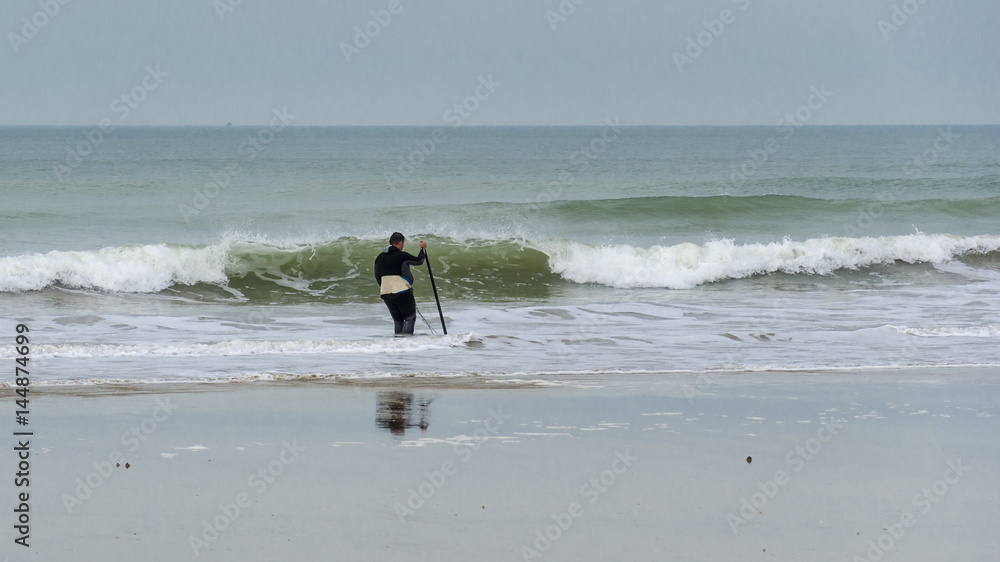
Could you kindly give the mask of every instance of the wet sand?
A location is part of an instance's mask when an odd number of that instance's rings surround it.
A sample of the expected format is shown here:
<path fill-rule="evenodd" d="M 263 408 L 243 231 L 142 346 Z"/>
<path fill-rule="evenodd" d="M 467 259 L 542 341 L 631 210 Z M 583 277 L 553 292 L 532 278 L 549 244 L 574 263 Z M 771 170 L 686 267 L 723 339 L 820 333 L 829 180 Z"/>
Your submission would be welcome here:
<path fill-rule="evenodd" d="M 10 477 L 4 493 L 8 523 L 3 554 L 14 560 L 538 560 L 980 560 L 998 557 L 995 521 L 1000 495 L 997 403 L 1000 389 L 987 372 L 933 373 L 875 373 L 593 377 L 497 384 L 413 380 L 388 384 L 259 384 L 162 387 L 152 394 L 122 391 L 48 392 L 32 400 L 30 549 L 15 545 L 10 534 L 15 489 Z M 16 467 L 12 436 L 3 466 Z"/>

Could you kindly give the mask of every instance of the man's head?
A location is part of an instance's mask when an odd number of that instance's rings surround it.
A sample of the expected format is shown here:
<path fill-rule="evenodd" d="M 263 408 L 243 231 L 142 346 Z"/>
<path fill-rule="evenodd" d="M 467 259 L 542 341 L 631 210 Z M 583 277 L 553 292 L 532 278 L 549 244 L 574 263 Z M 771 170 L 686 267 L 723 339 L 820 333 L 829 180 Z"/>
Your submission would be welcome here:
<path fill-rule="evenodd" d="M 394 232 L 389 239 L 389 244 L 396 247 L 401 250 L 403 247 L 405 240 L 404 235 L 398 232 Z"/>

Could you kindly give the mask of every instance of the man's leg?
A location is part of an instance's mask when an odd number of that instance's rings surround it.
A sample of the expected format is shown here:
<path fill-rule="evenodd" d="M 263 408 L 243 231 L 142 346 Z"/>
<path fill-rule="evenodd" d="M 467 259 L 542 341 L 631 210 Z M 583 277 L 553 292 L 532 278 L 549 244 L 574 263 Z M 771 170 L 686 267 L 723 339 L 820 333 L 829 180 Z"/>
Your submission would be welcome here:
<path fill-rule="evenodd" d="M 414 330 L 416 311 L 416 304 L 412 289 L 401 293 L 397 294 L 398 299 L 397 304 L 399 312 L 404 319 L 402 329 L 402 333 L 407 334 L 413 334 Z"/>
<path fill-rule="evenodd" d="M 399 334 L 403 333 L 404 317 L 401 312 L 397 303 L 395 302 L 397 295 L 383 295 L 382 297 L 394 321 L 394 333 Z"/>

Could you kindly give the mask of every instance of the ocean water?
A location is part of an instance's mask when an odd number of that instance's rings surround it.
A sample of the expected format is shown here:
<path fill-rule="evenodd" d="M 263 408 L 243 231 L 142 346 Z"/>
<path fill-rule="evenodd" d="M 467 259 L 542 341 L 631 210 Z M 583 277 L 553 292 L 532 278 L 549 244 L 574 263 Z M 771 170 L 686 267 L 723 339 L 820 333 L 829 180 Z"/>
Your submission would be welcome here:
<path fill-rule="evenodd" d="M 245 383 L 266 380 L 472 377 L 489 385 L 536 379 L 552 385 L 569 376 L 666 373 L 702 381 L 749 372 L 834 370 L 851 372 L 992 369 L 1000 364 L 1000 127 L 812 127 L 782 131 L 767 127 L 640 127 L 611 126 L 554 128 L 121 128 L 106 132 L 75 128 L 0 128 L 0 312 L 13 336 L 15 322 L 29 325 L 34 385 L 153 384 L 165 382 Z M 448 332 L 443 336 L 426 268 L 416 268 L 419 337 L 396 338 L 372 276 L 372 261 L 395 229 L 407 235 L 409 252 L 426 239 Z M 15 356 L 10 346 L 0 348 L 0 357 Z"/>

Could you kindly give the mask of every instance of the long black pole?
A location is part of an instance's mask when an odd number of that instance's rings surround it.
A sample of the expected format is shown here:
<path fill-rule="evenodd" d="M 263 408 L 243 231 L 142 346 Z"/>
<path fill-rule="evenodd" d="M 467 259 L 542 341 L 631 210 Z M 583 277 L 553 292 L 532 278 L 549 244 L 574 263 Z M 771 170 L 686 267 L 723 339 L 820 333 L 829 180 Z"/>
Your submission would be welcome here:
<path fill-rule="evenodd" d="M 447 336 L 447 330 L 439 298 L 431 269 L 429 254 L 428 256 L 425 248 L 424 250 L 429 276 L 440 317 L 443 333 Z"/>

